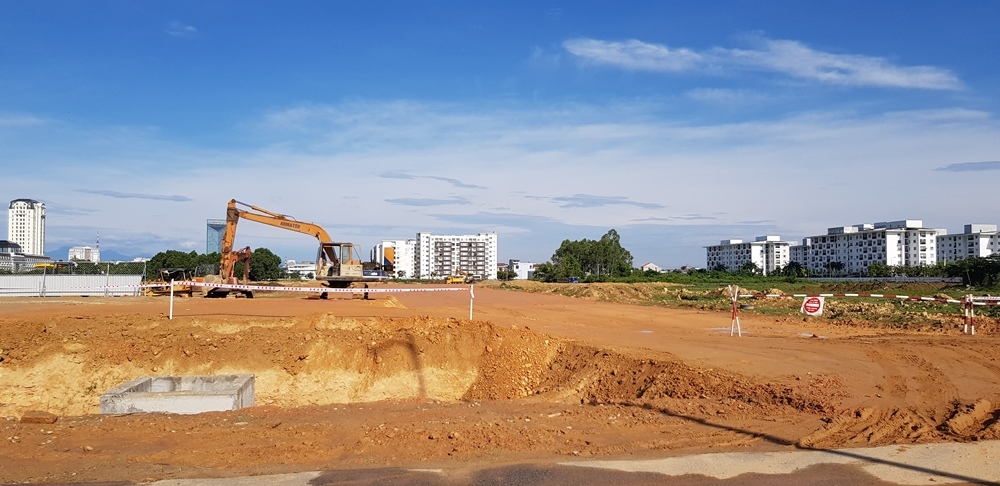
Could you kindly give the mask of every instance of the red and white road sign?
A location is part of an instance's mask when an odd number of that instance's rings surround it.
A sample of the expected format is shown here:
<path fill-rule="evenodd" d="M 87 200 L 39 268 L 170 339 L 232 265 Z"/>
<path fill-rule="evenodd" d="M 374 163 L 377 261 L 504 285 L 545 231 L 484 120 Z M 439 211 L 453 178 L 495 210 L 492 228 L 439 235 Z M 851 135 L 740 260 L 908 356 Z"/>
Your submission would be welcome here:
<path fill-rule="evenodd" d="M 824 297 L 806 297 L 803 302 L 801 309 L 802 313 L 813 316 L 818 316 L 822 315 L 825 300 Z"/>

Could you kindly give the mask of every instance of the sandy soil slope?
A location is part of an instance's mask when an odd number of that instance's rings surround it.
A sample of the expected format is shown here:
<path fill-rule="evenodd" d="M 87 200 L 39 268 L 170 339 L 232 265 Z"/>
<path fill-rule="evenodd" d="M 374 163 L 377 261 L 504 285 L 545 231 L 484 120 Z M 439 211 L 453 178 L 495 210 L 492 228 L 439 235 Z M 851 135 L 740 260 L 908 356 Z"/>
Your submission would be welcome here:
<path fill-rule="evenodd" d="M 772 450 L 1000 439 L 1000 339 L 990 334 L 887 332 L 874 327 L 831 326 L 818 320 L 744 315 L 742 338 L 730 337 L 728 314 L 597 302 L 587 299 L 476 288 L 475 320 L 468 321 L 468 293 L 373 294 L 373 300 L 308 298 L 300 294 L 260 294 L 254 299 L 178 299 L 173 320 L 167 320 L 167 299 L 158 297 L 5 299 L 0 304 L 0 402 L 0 434 L 0 481 L 102 481 L 225 476 L 373 466 L 429 467 L 459 463 L 555 462 L 572 458 L 656 457 L 717 450 Z M 257 408 L 189 416 L 158 414 L 98 416 L 98 396 L 108 389 L 137 376 L 254 373 Z M 20 416 L 35 409 L 59 415 L 54 424 L 21 423 Z"/>

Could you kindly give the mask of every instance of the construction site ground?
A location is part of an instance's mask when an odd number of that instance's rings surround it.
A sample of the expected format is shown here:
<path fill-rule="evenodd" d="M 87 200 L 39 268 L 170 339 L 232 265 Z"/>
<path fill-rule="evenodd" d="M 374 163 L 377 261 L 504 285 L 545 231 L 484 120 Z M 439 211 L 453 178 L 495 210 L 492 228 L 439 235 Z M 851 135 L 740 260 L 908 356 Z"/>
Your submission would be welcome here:
<path fill-rule="evenodd" d="M 728 312 L 619 303 L 545 293 L 504 290 L 495 284 L 475 286 L 474 320 L 469 320 L 469 292 L 371 294 L 370 301 L 335 293 L 328 301 L 309 294 L 259 292 L 254 299 L 177 298 L 169 321 L 167 297 L 75 298 L 6 298 L 0 301 L 0 418 L 0 482 L 146 481 L 373 468 L 450 469 L 526 464 L 550 465 L 578 460 L 659 458 L 707 452 L 782 451 L 1000 439 L 1000 339 L 990 325 L 974 336 L 962 333 L 960 324 L 927 330 L 888 329 L 873 322 L 850 326 L 819 318 L 742 313 L 742 337 L 731 336 Z M 138 376 L 254 373 L 256 407 L 192 415 L 152 414 L 99 415 L 100 394 Z"/>

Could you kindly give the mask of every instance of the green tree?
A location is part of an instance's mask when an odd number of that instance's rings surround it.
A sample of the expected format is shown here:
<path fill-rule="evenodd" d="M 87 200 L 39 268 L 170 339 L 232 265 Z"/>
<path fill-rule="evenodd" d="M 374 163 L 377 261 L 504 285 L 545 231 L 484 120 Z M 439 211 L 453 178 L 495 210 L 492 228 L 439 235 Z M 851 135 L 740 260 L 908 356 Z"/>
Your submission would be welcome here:
<path fill-rule="evenodd" d="M 975 257 L 966 259 L 953 263 L 947 267 L 947 275 L 951 277 L 961 277 L 965 285 L 981 287 L 990 287 L 1000 285 L 1000 254 L 994 254 L 987 257 Z"/>
<path fill-rule="evenodd" d="M 831 262 L 827 262 L 824 266 L 827 270 L 827 275 L 841 275 L 841 273 L 845 267 L 844 263 L 837 261 L 833 261 Z"/>
<path fill-rule="evenodd" d="M 783 276 L 796 278 L 800 277 L 804 277 L 808 274 L 806 270 L 799 262 L 791 261 L 781 269 L 781 273 Z"/>
<path fill-rule="evenodd" d="M 199 264 L 199 255 L 194 251 L 187 253 L 175 250 L 168 250 L 156 254 L 148 262 L 146 268 L 146 276 L 147 280 L 155 280 L 159 278 L 159 270 L 166 268 L 178 268 L 193 269 Z"/>
<path fill-rule="evenodd" d="M 633 258 L 630 252 L 621 246 L 620 236 L 615 229 L 611 229 L 598 240 L 583 239 L 574 241 L 564 240 L 551 259 L 552 269 L 547 269 L 543 272 L 536 271 L 536 277 L 541 273 L 545 275 L 542 279 L 558 279 L 572 277 L 590 276 L 592 281 L 594 277 L 624 277 L 632 274 Z"/>
<path fill-rule="evenodd" d="M 251 281 L 273 281 L 281 278 L 282 272 L 280 266 L 281 262 L 281 258 L 266 248 L 258 248 L 253 250 L 250 262 L 250 269 L 249 276 Z"/>
<path fill-rule="evenodd" d="M 515 279 L 517 276 L 517 272 L 513 270 L 509 269 L 501 269 L 497 271 L 497 279 L 505 281 Z"/>
<path fill-rule="evenodd" d="M 761 269 L 755 263 L 751 262 L 746 262 L 739 268 L 739 273 L 750 275 L 757 275 L 761 273 Z"/>
<path fill-rule="evenodd" d="M 892 267 L 884 263 L 879 262 L 875 262 L 868 265 L 867 270 L 868 275 L 872 277 L 891 277 L 894 273 Z"/>

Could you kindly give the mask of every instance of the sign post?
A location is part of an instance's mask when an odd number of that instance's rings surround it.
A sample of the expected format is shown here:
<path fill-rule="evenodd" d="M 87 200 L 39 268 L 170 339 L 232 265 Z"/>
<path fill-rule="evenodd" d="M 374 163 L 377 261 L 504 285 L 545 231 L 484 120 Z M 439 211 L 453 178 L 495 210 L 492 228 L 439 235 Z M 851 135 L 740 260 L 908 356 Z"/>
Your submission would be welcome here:
<path fill-rule="evenodd" d="M 818 296 L 814 296 L 805 298 L 801 307 L 800 312 L 804 313 L 811 316 L 822 316 L 824 305 L 824 297 Z"/>
<path fill-rule="evenodd" d="M 731 337 L 735 333 L 740 337 L 742 336 L 738 312 L 738 307 L 739 287 L 734 285 L 729 285 L 728 290 L 731 298 L 732 306 Z"/>

